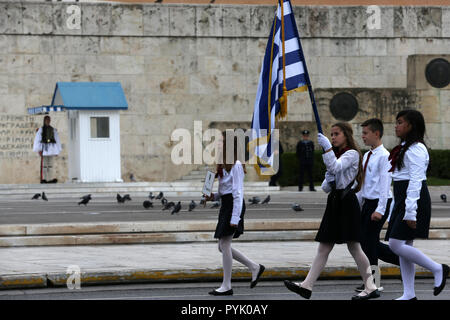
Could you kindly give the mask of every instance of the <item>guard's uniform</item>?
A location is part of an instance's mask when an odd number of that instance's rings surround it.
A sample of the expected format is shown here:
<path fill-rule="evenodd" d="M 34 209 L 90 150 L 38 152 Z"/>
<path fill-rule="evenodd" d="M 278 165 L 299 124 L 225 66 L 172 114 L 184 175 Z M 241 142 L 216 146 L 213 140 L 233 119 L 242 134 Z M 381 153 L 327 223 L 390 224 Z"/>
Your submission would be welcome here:
<path fill-rule="evenodd" d="M 55 162 L 54 158 L 60 153 L 62 149 L 60 139 L 58 133 L 56 129 L 50 126 L 47 127 L 43 126 L 37 132 L 34 140 L 33 149 L 34 152 L 42 152 L 41 167 L 41 182 L 47 182 L 54 181 L 54 172 Z"/>

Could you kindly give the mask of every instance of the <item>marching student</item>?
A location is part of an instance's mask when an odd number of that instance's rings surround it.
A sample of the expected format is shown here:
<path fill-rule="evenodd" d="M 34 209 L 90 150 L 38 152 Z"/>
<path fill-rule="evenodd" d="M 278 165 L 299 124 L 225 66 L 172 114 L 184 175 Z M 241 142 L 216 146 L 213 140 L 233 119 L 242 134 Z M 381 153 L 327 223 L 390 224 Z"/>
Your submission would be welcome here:
<path fill-rule="evenodd" d="M 384 147 L 382 143 L 383 129 L 383 124 L 380 119 L 372 118 L 362 123 L 362 139 L 365 145 L 371 147 L 370 151 L 365 153 L 363 159 L 363 173 L 364 181 L 361 189 L 357 196 L 362 204 L 361 215 L 361 247 L 369 260 L 371 267 L 379 270 L 378 265 L 378 259 L 399 266 L 399 261 L 398 255 L 394 254 L 387 244 L 380 242 L 380 233 L 386 220 L 389 215 L 392 199 L 392 193 L 390 189 L 392 177 L 389 171 L 391 167 L 390 163 L 388 159 L 389 153 Z M 355 290 L 359 292 L 365 289 L 363 285 Z M 377 289 L 382 292 L 382 286 Z"/>
<path fill-rule="evenodd" d="M 208 293 L 215 296 L 232 295 L 233 291 L 231 286 L 232 264 L 234 259 L 248 267 L 252 274 L 251 288 L 255 287 L 265 269 L 263 265 L 255 263 L 238 250 L 231 247 L 232 238 L 238 238 L 244 231 L 244 215 L 245 211 L 244 190 L 243 186 L 244 182 L 244 176 L 246 172 L 244 164 L 237 160 L 238 152 L 237 146 L 238 140 L 236 136 L 232 139 L 227 140 L 225 132 L 223 134 L 223 150 L 222 154 L 223 158 L 222 164 L 218 164 L 216 176 L 219 182 L 218 193 L 205 197 L 206 201 L 217 200 L 221 199 L 221 207 L 219 212 L 218 223 L 215 231 L 214 238 L 219 238 L 218 249 L 222 253 L 223 269 L 223 281 L 221 287 Z M 232 163 L 226 163 L 226 157 L 227 141 L 228 143 L 228 151 L 233 152 L 229 145 L 234 142 L 234 157 Z"/>
<path fill-rule="evenodd" d="M 391 151 L 389 158 L 392 165 L 391 170 L 394 183 L 394 205 L 385 239 L 389 241 L 389 246 L 400 259 L 400 267 L 403 285 L 403 295 L 395 300 L 417 300 L 414 289 L 415 269 L 415 263 L 431 271 L 434 276 L 434 295 L 437 296 L 445 286 L 450 267 L 445 264 L 438 264 L 412 245 L 415 238 L 427 239 L 429 234 L 429 228 L 431 217 L 431 201 L 426 181 L 426 173 L 429 162 L 429 155 L 424 141 L 425 125 L 424 116 L 417 110 L 404 110 L 397 113 L 395 130 L 396 136 L 400 138 L 401 143 Z"/>
<path fill-rule="evenodd" d="M 326 264 L 329 255 L 335 244 L 346 243 L 348 249 L 355 261 L 365 284 L 365 290 L 351 298 L 354 300 L 365 300 L 379 297 L 380 295 L 374 283 L 370 268 L 369 261 L 360 246 L 360 207 L 355 193 L 362 187 L 362 168 L 360 151 L 354 140 L 352 127 L 347 123 L 335 123 L 331 129 L 331 137 L 333 145 L 323 134 L 318 133 L 318 143 L 324 149 L 323 159 L 327 169 L 322 185 L 322 189 L 329 194 L 324 215 L 315 240 L 320 242 L 316 256 L 305 280 L 299 284 L 286 280 L 284 282 L 287 288 L 307 299 L 311 296 L 314 284 Z"/>

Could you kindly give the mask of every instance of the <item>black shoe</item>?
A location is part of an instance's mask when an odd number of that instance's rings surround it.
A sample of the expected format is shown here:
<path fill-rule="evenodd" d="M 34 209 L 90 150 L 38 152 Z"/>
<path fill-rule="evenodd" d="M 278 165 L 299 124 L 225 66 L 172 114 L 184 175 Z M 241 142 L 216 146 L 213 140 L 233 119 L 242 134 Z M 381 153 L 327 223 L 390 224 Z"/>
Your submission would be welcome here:
<path fill-rule="evenodd" d="M 276 183 L 273 182 L 269 182 L 269 186 L 276 186 Z"/>
<path fill-rule="evenodd" d="M 43 179 L 43 180 L 40 181 L 41 184 L 47 183 L 47 181 Z"/>
<path fill-rule="evenodd" d="M 298 294 L 304 298 L 306 299 L 310 299 L 312 292 L 311 290 L 304 288 L 288 280 L 284 280 L 284 283 L 287 288 L 292 291 Z"/>
<path fill-rule="evenodd" d="M 448 265 L 444 264 L 442 264 L 443 273 L 442 278 L 442 279 L 441 283 L 439 287 L 434 287 L 434 296 L 435 296 L 439 295 L 442 290 L 444 289 L 446 282 L 446 280 L 449 274 L 450 268 Z"/>
<path fill-rule="evenodd" d="M 301 192 L 303 191 L 303 188 L 298 188 L 298 191 Z"/>
<path fill-rule="evenodd" d="M 365 290 L 365 286 L 363 283 L 362 285 L 356 288 L 355 291 L 357 292 L 361 292 Z"/>
<path fill-rule="evenodd" d="M 208 293 L 211 295 L 218 296 L 224 296 L 233 295 L 233 289 L 230 289 L 230 290 L 223 292 L 219 292 L 215 290 L 214 290 Z"/>
<path fill-rule="evenodd" d="M 311 190 L 309 191 L 316 192 L 316 189 L 312 188 L 309 189 Z"/>
<path fill-rule="evenodd" d="M 257 277 L 254 281 L 251 282 L 250 288 L 254 288 L 257 284 L 261 275 L 262 275 L 265 269 L 265 267 L 264 266 L 260 264 L 259 267 L 260 265 L 259 271 Z"/>
<path fill-rule="evenodd" d="M 378 290 L 377 289 L 366 295 L 365 296 L 355 295 L 352 298 L 352 300 L 367 300 L 377 298 L 381 297 L 380 296 L 380 294 Z"/>

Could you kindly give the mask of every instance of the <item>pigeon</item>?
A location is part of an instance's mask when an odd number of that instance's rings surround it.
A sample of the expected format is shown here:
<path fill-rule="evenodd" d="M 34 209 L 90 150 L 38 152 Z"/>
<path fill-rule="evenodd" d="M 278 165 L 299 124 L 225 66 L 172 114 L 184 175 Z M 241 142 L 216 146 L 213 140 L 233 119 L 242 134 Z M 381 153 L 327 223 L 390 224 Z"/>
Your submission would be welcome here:
<path fill-rule="evenodd" d="M 152 192 L 150 192 L 148 197 L 149 197 L 150 200 L 153 200 L 155 197 Z"/>
<path fill-rule="evenodd" d="M 165 204 L 163 210 L 165 210 L 169 209 L 174 206 L 175 206 L 175 203 L 173 202 L 169 202 Z"/>
<path fill-rule="evenodd" d="M 219 206 L 219 202 L 217 201 L 216 200 L 211 208 L 218 208 Z"/>
<path fill-rule="evenodd" d="M 41 196 L 43 200 L 48 201 L 48 199 L 45 194 L 45 192 L 42 192 L 42 196 Z"/>
<path fill-rule="evenodd" d="M 205 205 L 206 204 L 206 200 L 203 196 L 202 199 L 200 201 L 200 205 Z"/>
<path fill-rule="evenodd" d="M 447 202 L 447 198 L 445 194 L 441 194 L 440 197 L 443 202 Z"/>
<path fill-rule="evenodd" d="M 262 203 L 262 204 L 266 204 L 270 202 L 271 199 L 269 194 L 264 200 Z"/>
<path fill-rule="evenodd" d="M 35 194 L 32 198 L 32 200 L 39 199 L 40 196 L 41 198 L 41 194 L 39 193 Z"/>
<path fill-rule="evenodd" d="M 83 204 L 86 206 L 88 202 L 92 199 L 90 194 L 88 195 L 87 195 L 83 197 L 79 198 L 82 199 L 79 203 L 78 201 L 78 205 Z"/>
<path fill-rule="evenodd" d="M 292 209 L 295 211 L 304 211 L 300 206 L 299 204 L 295 203 L 292 205 Z"/>
<path fill-rule="evenodd" d="M 123 196 L 123 199 L 126 200 L 131 201 L 132 200 L 129 194 L 127 194 Z"/>
<path fill-rule="evenodd" d="M 171 213 L 173 215 L 174 213 L 178 213 L 181 209 L 181 205 L 180 200 L 175 206 Z"/>
<path fill-rule="evenodd" d="M 250 204 L 258 204 L 260 202 L 260 198 L 258 197 L 254 197 L 250 199 L 249 200 Z"/>
<path fill-rule="evenodd" d="M 153 207 L 153 203 L 151 201 L 147 200 L 146 199 L 143 203 L 143 205 L 145 209 L 150 209 L 148 208 Z"/>
<path fill-rule="evenodd" d="M 196 203 L 192 200 L 190 204 L 189 205 L 189 210 L 187 211 L 191 211 L 195 209 L 196 205 Z"/>
<path fill-rule="evenodd" d="M 130 174 L 130 177 L 129 177 L 132 182 L 136 182 L 136 180 L 133 174 Z"/>
<path fill-rule="evenodd" d="M 118 203 L 124 203 L 125 202 L 125 198 L 121 197 L 120 194 L 117 194 L 116 198 Z"/>
<path fill-rule="evenodd" d="M 163 192 L 161 192 L 157 195 L 159 196 L 156 196 L 157 201 L 158 200 L 163 198 Z"/>
<path fill-rule="evenodd" d="M 166 205 L 168 201 L 167 200 L 167 199 L 163 197 L 161 200 L 162 205 Z"/>

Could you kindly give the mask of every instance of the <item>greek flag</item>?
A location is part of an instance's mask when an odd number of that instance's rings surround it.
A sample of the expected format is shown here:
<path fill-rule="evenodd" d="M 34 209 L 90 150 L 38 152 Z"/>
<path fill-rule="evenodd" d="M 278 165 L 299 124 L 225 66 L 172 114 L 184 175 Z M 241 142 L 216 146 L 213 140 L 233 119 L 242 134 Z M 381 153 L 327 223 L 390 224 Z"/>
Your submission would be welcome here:
<path fill-rule="evenodd" d="M 259 175 L 272 175 L 278 171 L 278 157 L 273 152 L 278 149 L 278 139 L 274 134 L 277 120 L 286 116 L 287 112 L 287 93 L 294 91 L 306 91 L 310 84 L 299 36 L 290 0 L 278 0 L 278 6 L 269 37 L 261 70 L 254 108 L 251 135 L 249 144 L 250 160 L 255 167 Z M 283 9 L 279 4 L 283 1 Z"/>

